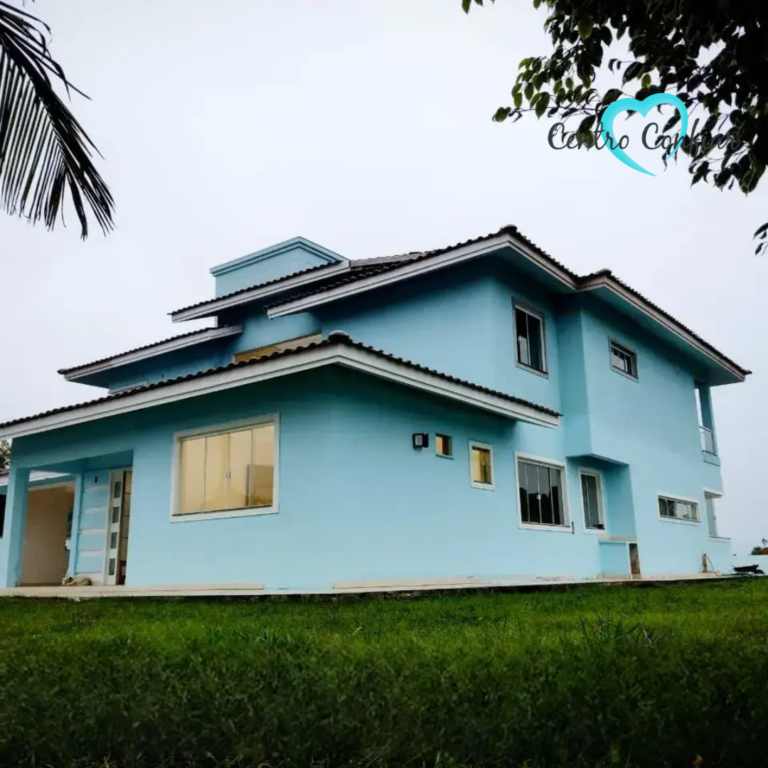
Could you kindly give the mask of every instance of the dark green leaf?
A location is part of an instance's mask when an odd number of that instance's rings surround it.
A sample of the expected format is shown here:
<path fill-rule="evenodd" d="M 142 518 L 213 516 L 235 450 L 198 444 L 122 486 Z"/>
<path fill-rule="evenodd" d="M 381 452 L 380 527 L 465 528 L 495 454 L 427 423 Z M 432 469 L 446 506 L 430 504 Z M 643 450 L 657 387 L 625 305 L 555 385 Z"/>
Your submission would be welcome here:
<path fill-rule="evenodd" d="M 537 117 L 541 117 L 546 110 L 550 100 L 550 93 L 544 92 L 539 94 L 539 98 L 536 102 L 535 111 Z"/>
<path fill-rule="evenodd" d="M 511 107 L 500 107 L 496 112 L 493 117 L 493 121 L 498 122 L 502 122 L 506 120 L 509 115 L 511 111 Z"/>
<path fill-rule="evenodd" d="M 591 36 L 594 24 L 591 20 L 587 19 L 583 19 L 578 22 L 578 30 L 579 36 L 583 39 L 587 39 Z"/>
<path fill-rule="evenodd" d="M 643 68 L 643 64 L 639 62 L 632 62 L 627 68 L 623 76 L 623 82 L 626 83 L 631 80 L 639 76 L 642 72 Z"/>

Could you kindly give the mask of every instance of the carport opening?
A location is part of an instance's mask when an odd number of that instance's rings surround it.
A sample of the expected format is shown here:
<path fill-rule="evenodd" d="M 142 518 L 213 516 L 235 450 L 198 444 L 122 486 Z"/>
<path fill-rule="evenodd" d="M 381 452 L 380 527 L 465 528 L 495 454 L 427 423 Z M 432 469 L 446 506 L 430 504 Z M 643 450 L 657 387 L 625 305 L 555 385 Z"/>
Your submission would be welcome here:
<path fill-rule="evenodd" d="M 67 573 L 69 561 L 68 539 L 70 538 L 74 503 L 74 483 L 69 483 L 30 489 L 28 493 L 22 553 L 20 586 L 37 586 L 60 585 Z"/>

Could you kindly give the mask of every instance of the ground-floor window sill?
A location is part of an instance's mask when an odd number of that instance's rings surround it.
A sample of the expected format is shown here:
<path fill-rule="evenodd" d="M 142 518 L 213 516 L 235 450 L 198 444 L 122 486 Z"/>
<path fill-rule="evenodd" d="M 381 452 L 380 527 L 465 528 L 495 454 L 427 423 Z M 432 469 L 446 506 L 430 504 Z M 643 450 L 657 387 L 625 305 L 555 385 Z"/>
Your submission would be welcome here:
<path fill-rule="evenodd" d="M 204 513 L 176 514 L 171 516 L 171 523 L 187 523 L 197 521 L 217 520 L 230 518 L 251 517 L 277 514 L 279 510 L 275 507 L 270 507 L 266 508 L 256 508 L 244 510 L 238 510 Z"/>

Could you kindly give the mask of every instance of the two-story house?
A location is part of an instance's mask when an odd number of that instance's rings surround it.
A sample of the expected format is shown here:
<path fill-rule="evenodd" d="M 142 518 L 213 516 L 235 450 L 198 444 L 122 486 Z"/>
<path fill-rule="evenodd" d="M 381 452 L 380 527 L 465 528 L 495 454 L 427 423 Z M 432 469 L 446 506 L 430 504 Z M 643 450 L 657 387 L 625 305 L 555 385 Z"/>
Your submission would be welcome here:
<path fill-rule="evenodd" d="M 429 252 L 351 261 L 300 237 L 214 268 L 215 297 L 170 313 L 174 323 L 210 318 L 212 326 L 60 372 L 67 380 L 105 388 L 104 397 L 1 424 L 0 437 L 13 438 L 0 552 L 0 584 L 55 583 L 65 574 L 89 576 L 95 584 L 236 586 L 274 591 L 533 581 L 542 578 L 590 579 L 668 576 L 730 570 L 730 543 L 720 536 L 715 510 L 722 488 L 710 388 L 745 380 L 747 371 L 606 270 L 584 276 L 576 275 L 510 226 L 490 235 Z M 72 488 L 55 524 L 45 525 L 45 509 L 37 502 L 34 526 L 27 525 L 28 502 L 52 482 Z M 43 561 L 65 550 L 54 569 Z"/>

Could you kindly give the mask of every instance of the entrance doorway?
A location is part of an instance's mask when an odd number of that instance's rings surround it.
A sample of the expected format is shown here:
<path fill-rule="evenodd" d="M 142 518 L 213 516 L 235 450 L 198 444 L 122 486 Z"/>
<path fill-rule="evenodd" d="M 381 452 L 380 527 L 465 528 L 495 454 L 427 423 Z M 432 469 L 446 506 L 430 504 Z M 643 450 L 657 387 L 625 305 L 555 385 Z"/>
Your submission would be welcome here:
<path fill-rule="evenodd" d="M 126 583 L 128 541 L 129 534 L 132 484 L 132 470 L 128 469 L 113 470 L 110 474 L 110 493 L 109 500 L 104 585 L 121 585 Z"/>
<path fill-rule="evenodd" d="M 629 543 L 629 552 L 631 576 L 637 578 L 641 577 L 641 573 L 638 544 L 634 543 Z"/>
<path fill-rule="evenodd" d="M 60 585 L 67 573 L 69 561 L 69 552 L 66 543 L 70 535 L 74 498 L 74 483 L 29 489 L 23 535 L 20 586 L 51 586 Z"/>

